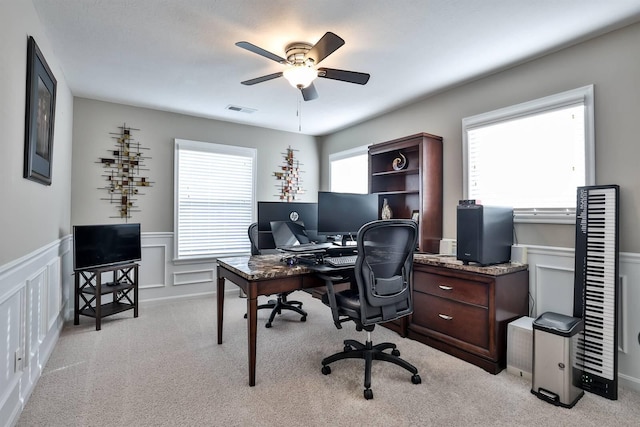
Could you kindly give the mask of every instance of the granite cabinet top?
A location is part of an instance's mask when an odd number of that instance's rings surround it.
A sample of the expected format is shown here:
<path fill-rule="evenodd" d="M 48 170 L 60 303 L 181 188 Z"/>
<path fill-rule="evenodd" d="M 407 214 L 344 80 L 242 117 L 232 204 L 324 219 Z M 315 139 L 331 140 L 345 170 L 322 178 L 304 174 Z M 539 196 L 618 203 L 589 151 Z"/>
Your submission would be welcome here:
<path fill-rule="evenodd" d="M 414 256 L 414 264 L 420 264 L 446 268 L 449 269 L 488 275 L 492 276 L 496 276 L 513 273 L 518 271 L 527 270 L 528 264 L 507 263 L 485 266 L 473 263 L 466 265 L 454 256 L 450 256 L 436 255 L 424 253 L 416 253 Z"/>

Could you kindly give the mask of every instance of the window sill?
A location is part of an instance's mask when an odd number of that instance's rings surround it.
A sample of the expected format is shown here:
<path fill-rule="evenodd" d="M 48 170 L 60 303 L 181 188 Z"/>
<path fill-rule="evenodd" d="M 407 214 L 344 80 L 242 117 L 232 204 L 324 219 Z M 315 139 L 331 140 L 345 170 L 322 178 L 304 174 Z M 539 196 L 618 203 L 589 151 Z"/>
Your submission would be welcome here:
<path fill-rule="evenodd" d="M 514 223 L 529 223 L 552 224 L 568 224 L 575 225 L 576 218 L 575 213 L 559 213 L 555 214 L 545 213 L 517 213 L 517 211 L 514 215 Z"/>

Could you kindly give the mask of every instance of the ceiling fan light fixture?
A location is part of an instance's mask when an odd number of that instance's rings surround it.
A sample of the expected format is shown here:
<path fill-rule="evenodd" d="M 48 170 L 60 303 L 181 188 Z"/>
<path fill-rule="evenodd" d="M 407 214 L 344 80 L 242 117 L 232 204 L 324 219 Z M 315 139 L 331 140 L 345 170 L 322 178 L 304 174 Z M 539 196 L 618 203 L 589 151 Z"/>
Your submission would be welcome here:
<path fill-rule="evenodd" d="M 293 65 L 289 67 L 283 71 L 283 75 L 289 82 L 292 86 L 299 89 L 306 88 L 318 77 L 318 72 L 314 67 L 303 64 L 298 65 Z"/>

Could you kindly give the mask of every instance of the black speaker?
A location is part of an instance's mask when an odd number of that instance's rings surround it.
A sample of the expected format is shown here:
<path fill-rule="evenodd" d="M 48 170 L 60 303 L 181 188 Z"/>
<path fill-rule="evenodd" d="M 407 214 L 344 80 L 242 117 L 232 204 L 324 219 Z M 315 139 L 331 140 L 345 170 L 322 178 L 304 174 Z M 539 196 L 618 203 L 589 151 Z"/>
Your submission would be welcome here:
<path fill-rule="evenodd" d="M 510 261 L 511 249 L 513 242 L 513 209 L 509 207 L 487 206 L 463 201 L 457 207 L 457 259 L 462 261 L 466 264 L 473 262 L 485 265 L 504 263 Z"/>

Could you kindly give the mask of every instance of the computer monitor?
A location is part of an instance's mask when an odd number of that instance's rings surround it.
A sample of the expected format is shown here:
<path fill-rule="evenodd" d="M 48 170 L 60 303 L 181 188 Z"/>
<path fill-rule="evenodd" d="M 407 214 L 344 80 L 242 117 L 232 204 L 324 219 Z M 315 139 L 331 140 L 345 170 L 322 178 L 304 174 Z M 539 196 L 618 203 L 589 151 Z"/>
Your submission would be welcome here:
<path fill-rule="evenodd" d="M 259 201 L 257 205 L 258 227 L 258 249 L 272 249 L 276 248 L 271 229 L 271 221 L 303 222 L 305 230 L 310 241 L 326 240 L 324 237 L 318 240 L 317 229 L 317 203 L 303 202 L 273 202 Z"/>
<path fill-rule="evenodd" d="M 362 226 L 367 223 L 378 219 L 378 198 L 377 194 L 364 194 L 329 192 L 318 192 L 318 234 L 325 235 L 336 235 L 349 236 L 354 239 Z"/>

